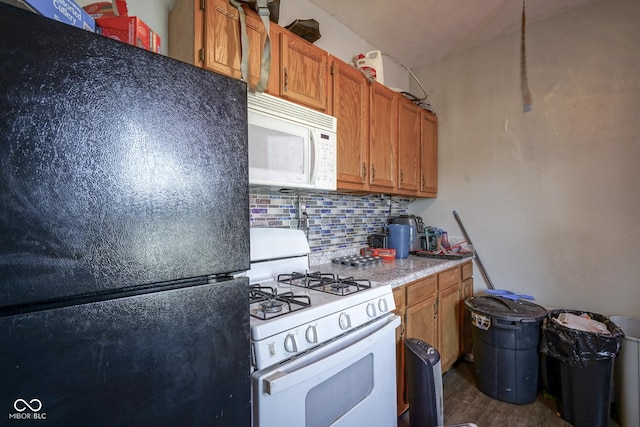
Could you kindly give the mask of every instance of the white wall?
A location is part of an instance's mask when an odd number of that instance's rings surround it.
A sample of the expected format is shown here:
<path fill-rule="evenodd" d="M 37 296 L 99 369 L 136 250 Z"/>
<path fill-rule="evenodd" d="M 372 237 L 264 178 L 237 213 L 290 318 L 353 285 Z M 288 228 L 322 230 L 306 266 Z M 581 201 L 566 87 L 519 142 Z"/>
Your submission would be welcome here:
<path fill-rule="evenodd" d="M 636 0 L 601 0 L 545 21 L 527 25 L 528 82 L 533 98 L 533 110 L 524 114 L 520 89 L 520 31 L 414 71 L 422 82 L 439 117 L 439 191 L 437 199 L 415 201 L 408 210 L 422 216 L 427 224 L 440 225 L 454 235 L 461 235 L 451 212 L 457 210 L 496 288 L 532 293 L 540 304 L 553 307 L 582 309 L 608 315 L 640 316 L 640 84 L 640 3 Z M 476 288 L 487 288 L 476 268 Z"/>

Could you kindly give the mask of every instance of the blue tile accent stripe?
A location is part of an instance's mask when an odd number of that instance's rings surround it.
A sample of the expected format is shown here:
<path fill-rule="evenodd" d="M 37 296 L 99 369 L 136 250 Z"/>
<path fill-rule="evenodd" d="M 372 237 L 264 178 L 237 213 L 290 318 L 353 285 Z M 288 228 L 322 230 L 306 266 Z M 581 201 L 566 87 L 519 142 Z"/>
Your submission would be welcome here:
<path fill-rule="evenodd" d="M 363 195 L 332 193 L 281 194 L 274 190 L 269 190 L 262 187 L 252 187 L 249 194 L 250 204 L 250 227 L 271 227 L 298 228 L 299 206 L 305 206 L 309 221 L 308 239 L 312 252 L 332 250 L 356 246 L 366 246 L 367 236 L 372 233 L 379 232 L 391 216 L 407 213 L 408 205 L 413 199 L 400 198 L 383 195 Z"/>

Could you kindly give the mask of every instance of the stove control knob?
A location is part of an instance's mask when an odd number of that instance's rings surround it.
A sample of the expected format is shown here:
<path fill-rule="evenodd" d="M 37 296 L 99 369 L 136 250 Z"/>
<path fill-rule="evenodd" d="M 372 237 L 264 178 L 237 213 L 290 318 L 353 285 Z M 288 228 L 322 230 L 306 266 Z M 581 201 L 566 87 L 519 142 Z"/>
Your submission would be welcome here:
<path fill-rule="evenodd" d="M 339 317 L 339 326 L 342 330 L 346 330 L 350 328 L 351 327 L 351 323 L 350 316 L 346 313 L 341 313 Z"/>
<path fill-rule="evenodd" d="M 389 309 L 386 299 L 383 298 L 379 300 L 378 305 L 379 310 L 384 313 L 385 311 L 386 313 Z"/>
<path fill-rule="evenodd" d="M 309 325 L 307 329 L 305 335 L 307 342 L 314 344 L 318 343 L 318 336 L 317 329 L 315 325 Z"/>
<path fill-rule="evenodd" d="M 298 351 L 297 347 L 296 336 L 295 334 L 288 334 L 285 339 L 284 344 L 285 349 L 287 352 L 294 353 Z"/>
<path fill-rule="evenodd" d="M 373 302 L 369 302 L 366 307 L 366 311 L 367 315 L 371 318 L 375 318 L 376 316 L 376 308 L 374 303 Z"/>

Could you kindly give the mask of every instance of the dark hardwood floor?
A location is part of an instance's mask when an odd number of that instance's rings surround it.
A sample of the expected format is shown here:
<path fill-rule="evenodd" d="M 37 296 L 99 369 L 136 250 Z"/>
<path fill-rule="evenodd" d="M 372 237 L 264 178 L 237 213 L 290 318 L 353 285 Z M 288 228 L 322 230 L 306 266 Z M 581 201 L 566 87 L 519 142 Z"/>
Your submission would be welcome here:
<path fill-rule="evenodd" d="M 555 402 L 539 394 L 537 400 L 533 403 L 525 405 L 518 405 L 499 401 L 491 398 L 483 393 L 476 387 L 473 375 L 473 364 L 466 361 L 460 361 L 443 376 L 444 416 L 445 425 L 468 423 L 474 423 L 479 427 L 572 427 L 569 423 L 565 421 L 556 413 Z M 409 427 L 408 411 L 398 419 L 398 427 Z M 618 423 L 612 419 L 609 427 L 619 427 Z"/>

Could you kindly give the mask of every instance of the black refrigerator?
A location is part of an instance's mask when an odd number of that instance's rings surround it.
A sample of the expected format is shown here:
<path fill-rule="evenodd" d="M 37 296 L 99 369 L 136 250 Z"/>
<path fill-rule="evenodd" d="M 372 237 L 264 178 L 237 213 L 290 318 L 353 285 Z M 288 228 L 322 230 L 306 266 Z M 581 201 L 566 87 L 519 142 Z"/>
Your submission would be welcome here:
<path fill-rule="evenodd" d="M 103 426 L 250 426 L 250 365 L 248 279 L 235 277 L 249 268 L 249 237 L 246 84 L 0 3 L 0 421 L 0 425 Z"/>

